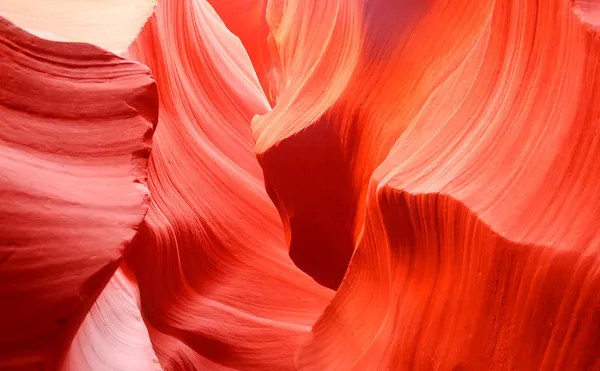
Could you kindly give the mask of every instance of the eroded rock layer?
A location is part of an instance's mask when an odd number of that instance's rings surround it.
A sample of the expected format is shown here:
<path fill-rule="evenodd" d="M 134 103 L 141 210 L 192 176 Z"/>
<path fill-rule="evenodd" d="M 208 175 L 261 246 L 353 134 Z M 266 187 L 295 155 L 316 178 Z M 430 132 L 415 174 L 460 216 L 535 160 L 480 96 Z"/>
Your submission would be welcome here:
<path fill-rule="evenodd" d="M 270 81 L 273 81 L 273 76 L 269 76 L 274 72 L 273 66 L 274 64 L 273 57 L 269 50 L 268 40 L 269 38 L 269 29 L 266 18 L 266 9 L 269 2 L 266 0 L 209 0 L 209 2 L 227 27 L 235 36 L 239 37 L 252 63 L 253 68 L 256 73 L 260 84 L 270 102 L 273 103 L 276 96 L 276 92 Z"/>
<path fill-rule="evenodd" d="M 91 45 L 48 41 L 62 37 L 94 43 L 120 53 L 130 43 L 153 8 L 154 0 L 35 1 L 4 1 L 0 13 L 47 39 L 35 38 L 4 19 L 0 25 L 0 370 L 278 370 L 324 371 L 403 370 L 600 370 L 600 174 L 600 8 L 598 0 L 425 0 L 162 0 L 123 58 Z M 158 121 L 147 174 L 151 200 L 145 187 L 150 138 Z"/>
<path fill-rule="evenodd" d="M 467 6 L 454 5 L 454 14 L 441 20 L 433 2 L 419 2 L 390 0 L 374 1 L 276 2 L 269 5 L 272 37 L 277 47 L 279 64 L 276 85 L 278 89 L 277 104 L 272 111 L 253 121 L 253 128 L 258 156 L 265 173 L 266 187 L 282 215 L 291 255 L 297 265 L 321 283 L 337 289 L 343 277 L 363 224 L 366 194 L 370 177 L 408 124 L 414 119 L 432 91 L 461 63 L 480 37 L 480 30 L 487 21 L 486 4 Z M 432 37 L 431 24 L 443 21 L 445 29 L 451 31 Z"/>
<path fill-rule="evenodd" d="M 330 286 L 336 282 L 324 264 L 319 271 L 318 257 L 337 260 L 342 250 L 355 251 L 338 291 L 298 353 L 297 366 L 300 370 L 405 370 L 454 369 L 579 370 L 600 368 L 600 295 L 600 180 L 596 166 L 600 150 L 600 39 L 593 29 L 592 12 L 583 17 L 570 1 L 531 1 L 488 1 L 466 4 L 461 1 L 432 1 L 422 9 L 417 21 L 404 28 L 398 38 L 375 38 L 387 23 L 370 24 L 368 15 L 386 9 L 383 2 L 356 9 L 363 17 L 362 44 L 353 73 L 333 104 L 313 116 L 303 104 L 326 90 L 299 90 L 284 111 L 271 111 L 253 123 L 260 161 L 264 168 L 268 188 L 286 223 L 293 257 L 295 248 L 299 265 Z M 351 2 L 343 2 L 329 19 L 352 13 Z M 381 68 L 363 70 L 370 62 Z M 311 58 L 296 49 L 297 58 Z M 374 55 L 386 43 L 391 47 Z M 324 78 L 333 87 L 338 80 Z M 337 43 L 320 55 L 343 44 Z"/>
<path fill-rule="evenodd" d="M 149 186 L 153 199 L 144 224 L 127 260 L 139 283 L 142 312 L 150 329 L 150 336 L 163 370 L 294 370 L 293 354 L 331 297 L 332 292 L 320 286 L 297 268 L 289 258 L 280 219 L 264 189 L 261 169 L 255 156 L 250 124 L 253 115 L 266 113 L 270 109 L 248 57 L 238 38 L 231 34 L 208 3 L 200 0 L 168 0 L 160 2 L 156 12 L 130 49 L 130 57 L 149 66 L 159 87 L 160 113 L 149 169 Z"/>
<path fill-rule="evenodd" d="M 64 356 L 72 337 L 97 296 L 118 267 L 124 248 L 132 238 L 147 209 L 146 166 L 152 132 L 157 119 L 157 91 L 148 69 L 91 45 L 48 41 L 29 34 L 0 17 L 0 351 L 0 370 L 54 369 Z"/>
<path fill-rule="evenodd" d="M 157 371 L 162 370 L 152 347 L 147 328 L 142 318 L 138 302 L 139 294 L 136 283 L 129 277 L 123 269 L 118 269 L 105 287 L 85 318 L 72 342 L 66 359 L 62 367 L 62 371 L 78 371 L 83 370 L 106 371 Z"/>

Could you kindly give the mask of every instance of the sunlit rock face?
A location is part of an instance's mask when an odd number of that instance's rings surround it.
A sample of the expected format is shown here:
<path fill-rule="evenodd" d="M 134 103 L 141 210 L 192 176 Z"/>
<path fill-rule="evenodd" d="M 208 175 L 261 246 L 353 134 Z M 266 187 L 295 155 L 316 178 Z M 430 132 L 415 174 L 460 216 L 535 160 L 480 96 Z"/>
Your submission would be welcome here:
<path fill-rule="evenodd" d="M 131 58 L 145 64 L 152 70 L 159 89 L 159 120 L 149 167 L 149 186 L 153 201 L 127 262 L 138 279 L 142 311 L 151 329 L 150 336 L 159 359 L 166 370 L 194 369 L 221 370 L 293 370 L 295 352 L 332 296 L 332 291 L 319 285 L 295 266 L 289 257 L 279 216 L 265 190 L 261 169 L 255 157 L 250 121 L 254 115 L 267 113 L 271 109 L 240 40 L 229 32 L 214 10 L 205 1 L 161 1 L 154 15 L 129 50 Z"/>
<path fill-rule="evenodd" d="M 593 0 L 483 0 L 479 2 L 386 0 L 106 0 L 42 2 L 6 1 L 0 8 L 0 88 L 0 370 L 138 371 L 203 370 L 401 371 L 406 370 L 600 370 L 600 2 Z"/>
<path fill-rule="evenodd" d="M 297 355 L 297 365 L 300 370 L 553 369 L 592 369 L 600 366 L 598 274 L 600 191 L 596 160 L 600 152 L 600 40 L 565 1 L 539 6 L 535 1 L 466 3 L 433 1 L 413 11 L 419 15 L 405 23 L 363 21 L 359 42 L 363 43 L 343 91 L 334 89 L 341 80 L 306 79 L 296 84 L 293 77 L 283 79 L 298 90 L 288 102 L 282 97 L 271 112 L 253 121 L 259 156 L 270 192 L 287 223 L 291 256 L 317 280 L 341 286 Z M 314 258 L 341 259 L 343 250 L 354 254 L 343 278 L 332 276 L 327 264 Z M 391 11 L 391 6 L 369 4 L 369 15 Z M 311 55 L 293 48 L 285 57 L 310 59 Z M 335 15 L 359 13 L 345 2 Z M 306 103 L 322 93 L 320 111 L 313 116 L 315 105 Z M 332 58 L 326 65 L 351 66 L 348 60 Z M 325 47 L 322 63 L 328 51 L 344 44 L 337 42 Z M 305 90 L 311 82 L 325 88 Z M 281 39 L 279 50 L 285 50 L 287 39 Z M 289 104 L 278 112 L 278 104 Z"/>

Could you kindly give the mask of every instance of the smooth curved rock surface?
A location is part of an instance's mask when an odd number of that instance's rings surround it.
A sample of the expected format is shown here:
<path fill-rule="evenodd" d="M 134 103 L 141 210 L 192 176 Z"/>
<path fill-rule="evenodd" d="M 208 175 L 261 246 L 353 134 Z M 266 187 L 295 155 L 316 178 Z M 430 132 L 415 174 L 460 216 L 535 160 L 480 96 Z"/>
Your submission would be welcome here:
<path fill-rule="evenodd" d="M 7 21 L 0 21 L 0 352 L 1 370 L 284 370 L 316 371 L 459 370 L 600 370 L 600 181 L 596 159 L 600 158 L 600 39 L 597 0 L 485 0 L 477 2 L 430 0 L 164 0 L 124 56 L 141 64 L 122 59 L 91 45 L 53 42 L 29 35 Z M 89 26 L 47 17 L 73 1 L 28 8 L 29 3 L 8 0 L 1 4 L 41 29 L 118 50 L 139 31 L 145 2 L 90 1 L 109 10 L 128 8 L 113 18 L 93 7 L 63 13 L 70 20 L 89 18 Z M 150 136 L 158 120 L 148 171 L 149 200 L 145 186 Z M 118 34 L 100 33 L 110 22 L 119 22 Z"/>
<path fill-rule="evenodd" d="M 261 86 L 268 99 L 271 104 L 275 104 L 276 93 L 271 83 L 274 63 L 273 59 L 269 46 L 269 27 L 266 18 L 267 5 L 270 3 L 266 0 L 209 0 L 209 2 L 227 27 L 233 34 L 239 38 L 249 56 Z"/>
<path fill-rule="evenodd" d="M 413 28 L 403 52 L 413 57 L 432 43 L 464 46 L 448 49 L 443 59 L 460 63 L 434 63 L 437 54 L 421 61 L 423 81 L 438 76 L 435 84 L 422 83 L 424 101 L 417 97 L 402 102 L 405 111 L 417 111 L 369 181 L 365 221 L 346 275 L 332 302 L 314 326 L 310 337 L 297 354 L 298 370 L 592 370 L 600 367 L 600 295 L 600 180 L 596 165 L 600 150 L 600 39 L 574 15 L 569 2 L 551 1 L 541 8 L 536 1 L 506 1 L 482 2 L 465 7 L 464 1 L 432 3 L 423 19 L 428 26 Z M 459 32 L 462 25 L 468 26 L 467 38 L 439 31 L 443 29 Z M 471 14 L 466 24 L 460 13 Z"/>
<path fill-rule="evenodd" d="M 333 294 L 298 269 L 289 258 L 280 219 L 264 188 L 261 169 L 255 156 L 250 124 L 253 115 L 266 113 L 271 109 L 239 39 L 230 33 L 209 4 L 202 0 L 167 0 L 160 2 L 155 13 L 129 51 L 131 57 L 150 67 L 158 84 L 160 100 L 160 115 L 149 168 L 149 186 L 153 200 L 143 226 L 127 260 L 139 283 L 142 312 L 150 328 L 150 336 L 163 370 L 294 370 L 294 353 Z"/>
<path fill-rule="evenodd" d="M 364 221 L 364 208 L 369 180 L 374 170 L 385 158 L 394 143 L 410 122 L 419 115 L 419 110 L 433 90 L 447 78 L 447 74 L 458 67 L 480 36 L 480 28 L 489 20 L 484 5 L 455 6 L 453 19 L 444 19 L 444 32 L 433 37 L 431 32 L 432 24 L 440 23 L 439 12 L 432 1 L 418 2 L 390 0 L 374 1 L 326 1 L 286 2 L 270 14 L 273 37 L 277 42 L 281 64 L 277 104 L 272 111 L 252 121 L 259 160 L 264 170 L 267 189 L 282 215 L 291 255 L 297 265 L 325 286 L 336 289 L 342 280 Z"/>
<path fill-rule="evenodd" d="M 157 89 L 148 69 L 91 45 L 48 41 L 27 33 L 0 17 L 0 173 L 0 370 L 54 369 L 64 356 L 69 344 L 85 315 L 118 266 L 125 246 L 132 238 L 147 209 L 148 203 L 145 176 L 152 132 L 157 120 Z"/>
<path fill-rule="evenodd" d="M 96 301 L 80 327 L 71 345 L 62 370 L 67 371 L 93 370 L 98 371 L 157 371 L 162 370 L 152 347 L 147 328 L 142 318 L 138 302 L 139 294 L 136 283 L 131 280 L 122 269 L 118 269 L 113 276 Z"/>

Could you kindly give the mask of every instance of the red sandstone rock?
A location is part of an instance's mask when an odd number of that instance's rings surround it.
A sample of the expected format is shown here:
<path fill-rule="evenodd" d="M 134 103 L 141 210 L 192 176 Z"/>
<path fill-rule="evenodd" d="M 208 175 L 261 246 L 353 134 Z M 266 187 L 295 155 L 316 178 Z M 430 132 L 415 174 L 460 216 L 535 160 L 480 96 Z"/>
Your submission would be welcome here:
<path fill-rule="evenodd" d="M 52 42 L 30 35 L 4 19 L 0 20 L 0 370 L 54 369 L 64 356 L 69 344 L 85 315 L 118 266 L 124 249 L 133 236 L 147 209 L 146 166 L 153 126 L 157 119 L 157 91 L 148 69 L 88 44 Z"/>
<path fill-rule="evenodd" d="M 115 273 L 94 304 L 78 330 L 77 334 L 72 342 L 63 367 L 64 371 L 92 370 L 97 371 L 145 371 L 162 370 L 152 347 L 147 329 L 140 312 L 137 285 L 125 273 L 122 269 L 118 269 Z"/>
<path fill-rule="evenodd" d="M 159 87 L 160 117 L 149 168 L 150 209 L 119 271 L 120 256 L 143 212 L 132 192 L 127 156 L 145 147 L 140 138 L 155 119 L 156 98 L 146 69 L 87 45 L 43 42 L 7 26 L 2 29 L 1 70 L 0 109 L 9 112 L 0 140 L 0 186 L 4 203 L 0 205 L 0 245 L 0 303 L 11 303 L 0 311 L 0 369 L 59 365 L 67 370 L 304 370 L 311 371 L 416 370 L 600 370 L 600 231 L 600 183 L 596 162 L 600 155 L 600 44 L 597 0 L 508 1 L 306 0 L 164 0 L 126 55 L 150 67 Z M 56 316 L 68 319 L 62 328 L 49 325 Z M 32 63 L 42 57 L 52 75 Z M 319 286 L 299 269 L 337 292 Z M 102 78 L 86 78 L 97 69 Z M 19 53 L 24 36 L 29 46 Z M 92 125 L 102 118 L 102 130 Z"/>
<path fill-rule="evenodd" d="M 447 69 L 428 69 L 429 79 L 420 78 L 429 65 L 444 63 L 446 68 L 453 68 L 469 50 L 477 35 L 471 32 L 472 23 L 477 24 L 478 11 L 460 9 L 449 26 L 454 32 L 449 42 L 441 37 L 418 41 L 420 45 L 405 53 L 412 29 L 418 25 L 425 27 L 436 18 L 427 13 L 427 3 L 415 4 L 409 1 L 335 1 L 287 2 L 270 13 L 273 37 L 276 41 L 280 66 L 277 103 L 273 110 L 252 122 L 259 160 L 264 170 L 267 189 L 282 215 L 292 258 L 298 266 L 324 285 L 336 289 L 341 282 L 363 224 L 365 199 L 369 180 L 376 166 L 382 162 L 393 144 L 427 97 L 426 93 L 445 76 Z M 465 18 L 473 18 L 465 24 Z"/>
<path fill-rule="evenodd" d="M 274 64 L 273 57 L 269 50 L 269 28 L 266 17 L 267 5 L 273 3 L 266 0 L 209 0 L 209 2 L 230 31 L 239 38 L 249 56 L 260 83 L 269 101 L 273 104 L 276 96 L 276 92 L 270 82 L 269 75 L 273 73 L 273 68 Z"/>
<path fill-rule="evenodd" d="M 156 12 L 130 49 L 130 57 L 150 67 L 159 87 L 160 113 L 149 169 L 149 186 L 153 200 L 144 224 L 127 260 L 139 283 L 142 312 L 150 328 L 150 337 L 164 370 L 294 370 L 294 353 L 332 296 L 331 291 L 318 285 L 294 265 L 289 257 L 279 216 L 264 189 L 261 170 L 255 156 L 250 126 L 252 115 L 266 113 L 270 108 L 240 41 L 231 34 L 206 2 L 195 0 L 161 1 Z"/>
<path fill-rule="evenodd" d="M 379 129 L 397 139 L 369 180 L 364 221 L 348 271 L 333 300 L 298 353 L 297 366 L 301 370 L 592 370 L 600 368 L 600 270 L 600 179 L 596 164 L 600 151 L 600 39 L 574 15 L 568 2 L 553 1 L 541 7 L 534 1 L 464 3 L 463 1 L 433 2 L 407 37 L 395 67 L 408 76 L 395 82 L 399 109 L 395 115 L 377 116 L 378 105 L 366 104 L 371 121 L 379 118 Z M 293 164 L 295 160 L 280 147 L 305 147 L 326 122 L 321 119 L 264 153 L 264 158 L 278 154 Z M 267 181 L 282 175 L 265 160 Z M 323 140 L 325 148 L 337 148 L 332 135 Z M 393 132 L 390 125 L 400 119 L 405 130 Z M 383 87 L 366 94 L 380 94 L 390 80 L 381 76 Z M 369 125 L 359 117 L 356 125 Z M 306 231 L 292 229 L 292 236 Z M 274 194 L 283 194 L 274 184 Z"/>

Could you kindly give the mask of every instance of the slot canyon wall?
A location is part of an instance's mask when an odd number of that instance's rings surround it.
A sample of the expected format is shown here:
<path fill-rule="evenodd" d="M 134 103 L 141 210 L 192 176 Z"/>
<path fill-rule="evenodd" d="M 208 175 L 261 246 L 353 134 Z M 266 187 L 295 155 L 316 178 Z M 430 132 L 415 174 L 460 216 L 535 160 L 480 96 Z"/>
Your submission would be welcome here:
<path fill-rule="evenodd" d="M 125 371 L 264 371 L 545 370 L 600 371 L 600 0 L 88 0 L 3 0 L 0 4 L 0 370 Z"/>

